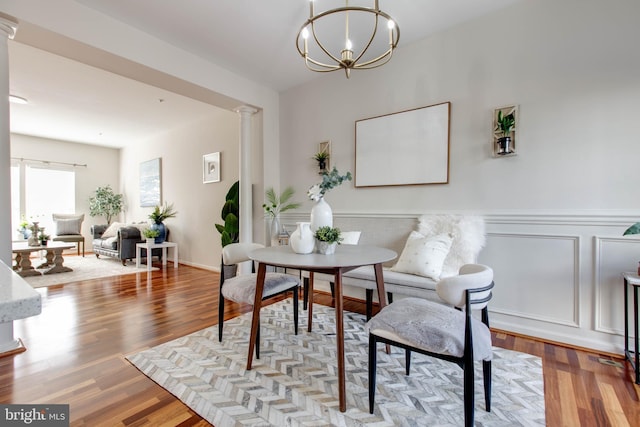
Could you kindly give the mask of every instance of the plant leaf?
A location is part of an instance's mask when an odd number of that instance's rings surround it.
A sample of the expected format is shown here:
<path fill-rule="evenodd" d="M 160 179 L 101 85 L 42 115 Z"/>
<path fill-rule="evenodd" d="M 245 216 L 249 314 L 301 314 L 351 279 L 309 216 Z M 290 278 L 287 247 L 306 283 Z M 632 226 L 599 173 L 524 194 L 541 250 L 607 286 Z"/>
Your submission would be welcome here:
<path fill-rule="evenodd" d="M 637 222 L 628 228 L 623 234 L 624 235 L 640 234 L 640 222 Z"/>

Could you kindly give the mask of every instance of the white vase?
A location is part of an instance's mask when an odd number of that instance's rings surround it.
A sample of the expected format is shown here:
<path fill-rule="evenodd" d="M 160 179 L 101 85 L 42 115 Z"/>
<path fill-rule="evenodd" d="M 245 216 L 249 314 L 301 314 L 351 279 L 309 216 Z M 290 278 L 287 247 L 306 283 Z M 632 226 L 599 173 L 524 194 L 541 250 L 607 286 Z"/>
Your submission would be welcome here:
<path fill-rule="evenodd" d="M 329 204 L 322 197 L 316 202 L 311 211 L 311 220 L 310 225 L 311 231 L 315 233 L 319 227 L 327 226 L 332 227 L 333 225 L 332 210 Z"/>
<path fill-rule="evenodd" d="M 334 254 L 337 246 L 337 242 L 330 243 L 328 242 L 316 240 L 316 252 L 320 254 L 331 255 L 329 254 Z"/>
<path fill-rule="evenodd" d="M 310 223 L 306 222 L 297 222 L 297 226 L 296 230 L 292 233 L 289 240 L 291 248 L 295 253 L 302 254 L 307 254 L 311 253 L 314 249 L 315 244 L 315 240 L 314 233 L 310 229 Z"/>

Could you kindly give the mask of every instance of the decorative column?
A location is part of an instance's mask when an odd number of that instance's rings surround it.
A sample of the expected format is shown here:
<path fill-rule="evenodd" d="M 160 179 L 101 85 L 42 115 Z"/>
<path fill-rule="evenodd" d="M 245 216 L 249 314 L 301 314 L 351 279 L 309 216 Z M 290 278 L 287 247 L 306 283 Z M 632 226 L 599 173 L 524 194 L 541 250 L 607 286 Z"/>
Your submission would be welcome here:
<path fill-rule="evenodd" d="M 17 20 L 13 17 L 0 12 L 0 178 L 0 219 L 0 259 L 8 266 L 12 266 L 11 253 L 11 243 L 12 239 L 11 224 L 11 211 L 10 160 L 10 129 L 9 86 L 8 43 L 8 39 L 13 39 L 18 26 Z"/>
<path fill-rule="evenodd" d="M 239 188 L 240 194 L 239 243 L 249 243 L 253 241 L 252 218 L 252 184 L 251 163 L 252 155 L 251 151 L 252 131 L 252 117 L 258 110 L 252 107 L 246 106 L 241 106 L 235 110 L 240 116 L 240 138 L 239 161 L 239 178 L 240 184 Z M 250 263 L 245 263 L 240 268 L 241 273 L 250 273 L 251 269 Z"/>

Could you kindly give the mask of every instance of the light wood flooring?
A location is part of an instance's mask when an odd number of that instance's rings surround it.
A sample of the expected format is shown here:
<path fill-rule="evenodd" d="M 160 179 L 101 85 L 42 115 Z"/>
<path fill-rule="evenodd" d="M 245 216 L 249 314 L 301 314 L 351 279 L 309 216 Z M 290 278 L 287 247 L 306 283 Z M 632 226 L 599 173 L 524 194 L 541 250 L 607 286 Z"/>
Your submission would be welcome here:
<path fill-rule="evenodd" d="M 15 336 L 22 338 L 28 350 L 16 355 L 0 358 L 0 403 L 70 403 L 71 425 L 76 426 L 203 426 L 209 424 L 166 391 L 142 374 L 125 360 L 123 356 L 190 333 L 217 323 L 218 290 L 218 273 L 181 265 L 177 270 L 169 263 L 168 268 L 150 273 L 139 273 L 42 288 L 43 310 L 41 315 L 14 322 Z M 632 372 L 628 364 L 619 359 L 499 332 L 493 333 L 494 345 L 533 354 L 543 358 L 547 426 L 640 426 L 639 388 L 631 381 Z M 226 304 L 226 319 L 247 311 L 250 307 Z M 364 313 L 364 306 L 361 301 L 347 300 L 344 309 Z M 316 303 L 331 305 L 331 296 L 318 292 L 315 297 Z M 622 368 L 600 363 L 600 358 L 622 362 Z"/>

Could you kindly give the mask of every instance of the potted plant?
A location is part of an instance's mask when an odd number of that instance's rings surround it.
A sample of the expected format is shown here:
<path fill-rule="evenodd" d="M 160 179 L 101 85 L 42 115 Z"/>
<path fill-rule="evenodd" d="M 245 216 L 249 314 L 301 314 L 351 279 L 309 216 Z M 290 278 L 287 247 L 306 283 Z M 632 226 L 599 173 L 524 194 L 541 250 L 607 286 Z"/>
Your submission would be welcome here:
<path fill-rule="evenodd" d="M 163 243 L 166 239 L 166 228 L 163 221 L 169 218 L 173 218 L 177 215 L 177 211 L 174 210 L 173 204 L 169 204 L 165 202 L 163 208 L 158 205 L 155 206 L 149 217 L 153 222 L 150 228 L 158 230 L 159 234 L 156 237 L 156 243 Z"/>
<path fill-rule="evenodd" d="M 320 170 L 320 173 L 326 171 L 326 164 L 329 158 L 329 154 L 327 152 L 323 151 L 318 151 L 312 158 L 318 162 L 318 166 Z"/>
<path fill-rule="evenodd" d="M 278 239 L 281 233 L 281 226 L 279 218 L 279 214 L 286 211 L 296 209 L 300 207 L 302 203 L 296 202 L 289 202 L 295 192 L 294 187 L 289 186 L 278 196 L 272 187 L 267 189 L 265 193 L 267 201 L 268 202 L 262 205 L 264 212 L 271 216 L 270 233 L 271 245 L 273 246 L 278 244 Z"/>
<path fill-rule="evenodd" d="M 44 233 L 44 228 L 41 228 L 39 233 L 38 238 L 42 246 L 47 246 L 47 243 L 50 238 L 50 236 L 49 235 Z"/>
<path fill-rule="evenodd" d="M 147 228 L 143 230 L 143 234 L 146 239 L 147 244 L 150 245 L 154 243 L 155 243 L 156 238 L 160 235 L 160 231 L 157 229 L 151 228 Z"/>
<path fill-rule="evenodd" d="M 231 187 L 227 193 L 225 203 L 222 208 L 221 217 L 225 224 L 215 224 L 216 229 L 221 233 L 221 242 L 223 247 L 231 243 L 237 243 L 239 240 L 239 181 L 236 181 Z"/>
<path fill-rule="evenodd" d="M 17 230 L 22 236 L 25 240 L 29 238 L 31 232 L 29 229 L 29 222 L 27 222 L 23 215 L 19 224 L 19 228 Z"/>
<path fill-rule="evenodd" d="M 502 135 L 497 141 L 500 147 L 498 154 L 502 155 L 512 153 L 512 150 L 510 149 L 511 139 L 511 133 L 515 124 L 515 116 L 513 112 L 503 115 L 503 111 L 499 110 L 496 122 L 498 128 Z"/>
<path fill-rule="evenodd" d="M 314 235 L 316 239 L 316 249 L 318 253 L 323 254 L 333 254 L 335 251 L 337 245 L 342 241 L 341 232 L 339 228 L 332 227 L 328 226 L 322 226 L 317 229 Z"/>
<path fill-rule="evenodd" d="M 118 215 L 123 209 L 123 195 L 114 193 L 114 192 L 108 184 L 106 187 L 98 187 L 94 196 L 90 197 L 89 202 L 89 212 L 90 216 L 103 216 L 106 218 L 108 226 L 111 222 L 112 218 Z"/>

